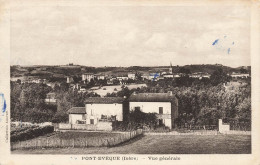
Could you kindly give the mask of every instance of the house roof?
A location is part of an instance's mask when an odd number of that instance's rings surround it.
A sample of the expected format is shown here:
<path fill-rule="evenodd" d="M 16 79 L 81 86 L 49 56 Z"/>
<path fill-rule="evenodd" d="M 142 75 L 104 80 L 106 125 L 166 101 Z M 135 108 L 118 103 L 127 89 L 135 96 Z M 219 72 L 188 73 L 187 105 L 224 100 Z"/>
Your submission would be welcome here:
<path fill-rule="evenodd" d="M 134 93 L 130 96 L 129 101 L 132 102 L 170 102 L 176 99 L 177 98 L 173 95 L 168 93 L 144 93 L 134 94 Z"/>
<path fill-rule="evenodd" d="M 73 107 L 67 111 L 69 114 L 86 114 L 86 111 L 85 107 Z"/>
<path fill-rule="evenodd" d="M 85 103 L 92 103 L 90 104 L 94 103 L 98 103 L 109 104 L 118 103 L 122 103 L 124 100 L 124 98 L 120 97 L 102 97 L 104 98 L 98 97 L 91 97 L 87 99 L 86 98 Z"/>

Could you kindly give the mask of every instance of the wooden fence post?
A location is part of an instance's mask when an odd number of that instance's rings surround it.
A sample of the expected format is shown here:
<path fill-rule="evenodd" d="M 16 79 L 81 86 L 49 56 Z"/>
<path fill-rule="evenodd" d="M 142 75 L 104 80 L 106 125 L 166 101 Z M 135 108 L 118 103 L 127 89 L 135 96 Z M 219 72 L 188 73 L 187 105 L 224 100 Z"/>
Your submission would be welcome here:
<path fill-rule="evenodd" d="M 46 147 L 50 146 L 49 145 L 49 142 L 47 137 L 46 142 Z"/>

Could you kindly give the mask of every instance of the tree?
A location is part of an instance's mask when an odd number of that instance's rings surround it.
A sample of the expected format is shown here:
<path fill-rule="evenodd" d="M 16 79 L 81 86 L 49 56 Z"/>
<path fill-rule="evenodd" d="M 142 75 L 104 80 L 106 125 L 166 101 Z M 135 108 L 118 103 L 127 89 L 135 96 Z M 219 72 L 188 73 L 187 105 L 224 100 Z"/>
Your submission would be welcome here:
<path fill-rule="evenodd" d="M 136 129 L 136 128 L 145 126 L 149 126 L 151 128 L 155 128 L 157 124 L 157 120 L 158 121 L 155 113 L 146 113 L 142 112 L 139 110 L 134 110 L 129 113 L 129 120 L 128 120 L 130 125 Z"/>
<path fill-rule="evenodd" d="M 190 69 L 182 67 L 181 67 L 178 72 L 180 73 L 189 74 L 191 73 Z"/>
<path fill-rule="evenodd" d="M 214 71 L 210 77 L 211 84 L 214 86 L 215 86 L 221 83 L 224 83 L 230 80 L 230 77 L 228 76 L 227 75 L 223 70 L 222 68 L 218 68 L 218 69 Z"/>

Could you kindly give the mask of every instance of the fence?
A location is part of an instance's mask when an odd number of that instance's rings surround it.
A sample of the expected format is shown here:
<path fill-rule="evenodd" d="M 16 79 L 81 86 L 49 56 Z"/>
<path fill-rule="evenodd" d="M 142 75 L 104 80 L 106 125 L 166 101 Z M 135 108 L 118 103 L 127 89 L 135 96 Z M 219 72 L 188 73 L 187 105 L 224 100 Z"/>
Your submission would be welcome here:
<path fill-rule="evenodd" d="M 64 139 L 49 137 L 44 138 L 40 139 L 35 139 L 24 141 L 22 141 L 11 143 L 11 148 L 12 150 L 19 149 L 27 149 L 32 148 L 30 149 L 43 148 L 55 148 L 78 147 L 111 147 L 120 144 L 138 136 L 142 134 L 144 134 L 143 133 L 142 129 L 137 129 L 139 130 L 128 132 L 122 132 L 119 136 L 108 138 L 102 138 L 104 139 L 96 138 L 82 138 L 68 139 Z"/>

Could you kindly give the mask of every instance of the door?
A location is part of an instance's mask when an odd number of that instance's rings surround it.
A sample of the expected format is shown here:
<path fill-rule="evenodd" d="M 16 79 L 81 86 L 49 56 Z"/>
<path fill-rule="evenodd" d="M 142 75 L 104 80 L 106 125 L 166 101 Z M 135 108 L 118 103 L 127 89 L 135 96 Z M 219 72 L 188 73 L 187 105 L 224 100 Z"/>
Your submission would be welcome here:
<path fill-rule="evenodd" d="M 159 119 L 159 126 L 163 126 L 163 119 Z"/>
<path fill-rule="evenodd" d="M 94 124 L 94 119 L 90 119 L 90 124 Z"/>
<path fill-rule="evenodd" d="M 163 114 L 163 107 L 159 107 L 159 114 Z"/>
<path fill-rule="evenodd" d="M 135 111 L 140 111 L 140 107 L 138 106 L 139 107 L 135 107 Z"/>

